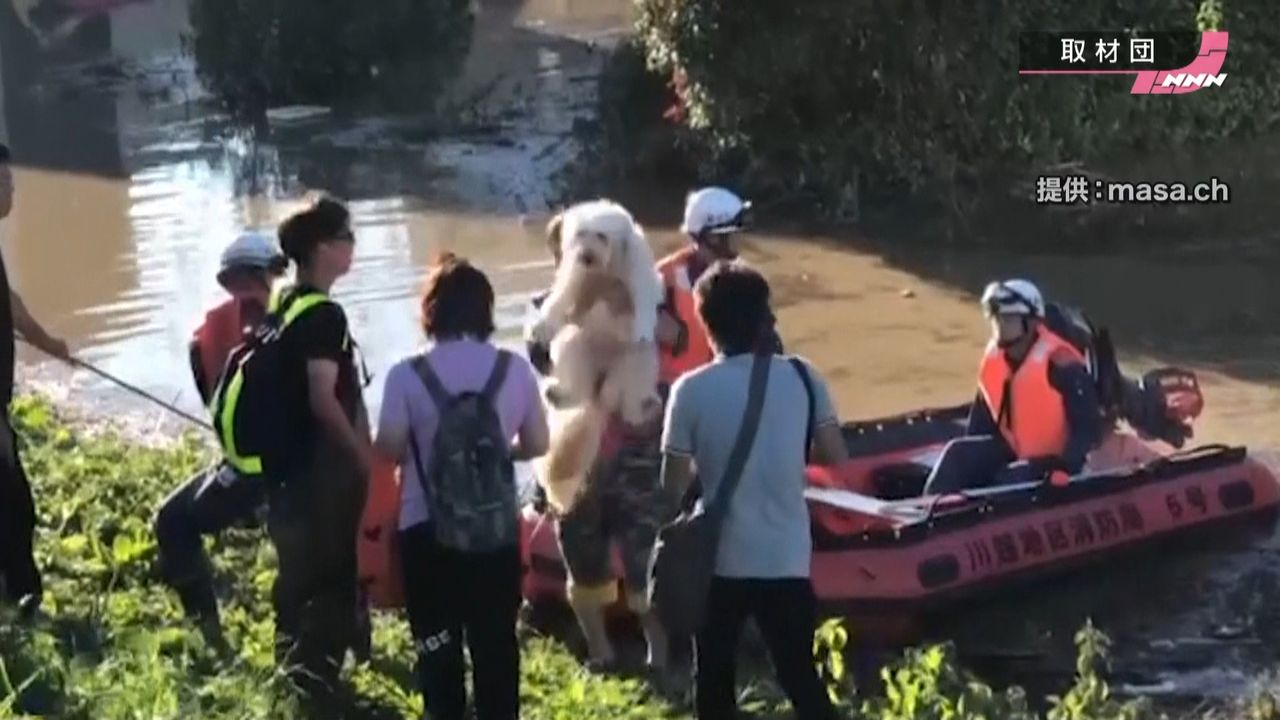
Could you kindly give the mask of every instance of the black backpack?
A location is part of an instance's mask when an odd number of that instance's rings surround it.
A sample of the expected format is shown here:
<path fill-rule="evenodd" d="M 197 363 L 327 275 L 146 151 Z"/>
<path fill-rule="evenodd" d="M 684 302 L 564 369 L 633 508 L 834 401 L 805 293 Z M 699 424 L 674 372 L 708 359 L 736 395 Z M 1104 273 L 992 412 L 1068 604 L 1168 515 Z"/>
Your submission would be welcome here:
<path fill-rule="evenodd" d="M 506 435 L 496 408 L 495 398 L 505 379 L 511 358 L 510 352 L 499 350 L 489 378 L 480 393 L 469 391 L 450 396 L 424 355 L 414 360 L 413 367 L 435 404 L 439 420 L 433 439 L 430 467 L 425 467 L 414 433 L 409 435 L 411 449 L 429 513 L 429 522 L 436 540 L 445 547 L 462 552 L 482 553 L 516 545 L 519 540 L 519 524 L 514 465 L 510 453 L 510 438 Z"/>
<path fill-rule="evenodd" d="M 280 478 L 287 465 L 297 441 L 296 433 L 297 421 L 288 403 L 288 380 L 285 376 L 282 338 L 285 331 L 305 312 L 330 300 L 326 295 L 319 293 L 300 294 L 280 306 L 280 295 L 273 297 L 272 307 L 265 320 L 246 341 L 231 351 L 214 391 L 210 406 L 215 431 L 225 461 L 242 475 Z"/>

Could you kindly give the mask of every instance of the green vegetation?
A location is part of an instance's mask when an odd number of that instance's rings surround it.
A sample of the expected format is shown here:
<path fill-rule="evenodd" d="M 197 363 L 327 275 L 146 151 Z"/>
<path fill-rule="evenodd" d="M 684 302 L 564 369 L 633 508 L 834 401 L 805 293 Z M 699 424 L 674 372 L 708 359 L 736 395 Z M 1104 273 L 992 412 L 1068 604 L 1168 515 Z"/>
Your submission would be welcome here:
<path fill-rule="evenodd" d="M 832 697 L 854 716 L 884 720 L 964 720 L 975 719 L 1033 720 L 1038 717 L 1021 688 L 1013 687 L 999 693 L 957 665 L 952 646 L 946 644 L 908 650 L 902 661 L 882 670 L 883 695 L 855 704 L 851 699 L 857 695 L 846 674 L 840 650 L 850 641 L 849 634 L 843 624 L 831 620 L 820 629 L 815 639 L 815 649 Z M 1109 648 L 1109 639 L 1089 623 L 1076 634 L 1077 664 L 1074 684 L 1062 696 L 1047 698 L 1046 720 L 1138 720 L 1154 716 L 1149 703 L 1143 700 L 1121 701 L 1113 697 L 1105 680 Z"/>
<path fill-rule="evenodd" d="M 46 573 L 48 593 L 43 614 L 30 624 L 19 623 L 11 613 L 0 614 L 0 717 L 26 714 L 85 720 L 301 718 L 272 663 L 269 591 L 273 576 L 274 557 L 260 531 L 233 530 L 217 541 L 213 555 L 222 587 L 228 637 L 238 654 L 220 660 L 181 618 L 175 597 L 158 583 L 152 569 L 156 549 L 148 520 L 160 498 L 210 457 L 196 436 L 187 436 L 164 448 L 142 447 L 108 431 L 92 433 L 63 421 L 45 401 L 25 396 L 14 403 L 14 418 L 42 514 L 37 556 Z M 860 695 L 845 670 L 844 651 L 858 640 L 845 625 L 831 621 L 816 636 L 815 653 L 833 694 L 851 716 L 888 720 L 1030 720 L 1036 716 L 1020 689 L 997 692 L 958 667 L 949 645 L 913 649 L 882 673 L 883 691 Z M 588 675 L 558 641 L 526 632 L 524 662 L 524 717 L 533 720 L 689 718 L 688 703 L 669 704 L 638 680 L 606 679 Z M 381 614 L 375 620 L 374 657 L 368 664 L 349 665 L 344 675 L 351 691 L 343 717 L 365 719 L 420 717 L 421 702 L 412 677 L 412 649 L 405 622 L 396 616 Z M 1108 642 L 1096 629 L 1087 626 L 1077 637 L 1080 657 L 1076 682 L 1060 699 L 1051 699 L 1047 720 L 1136 720 L 1147 712 L 1146 704 L 1117 702 L 1103 680 Z M 758 717 L 786 717 L 777 690 L 759 681 L 748 686 L 743 705 Z M 1275 720 L 1274 705 L 1259 699 L 1253 712 L 1261 720 Z"/>
<path fill-rule="evenodd" d="M 213 457 L 199 436 L 189 435 L 164 448 L 143 448 L 109 431 L 92 433 L 63 421 L 45 401 L 27 396 L 15 401 L 13 415 L 41 514 L 36 553 L 48 585 L 43 616 L 24 626 L 6 608 L 0 616 L 0 717 L 26 714 L 88 720 L 301 718 L 274 666 L 269 591 L 274 575 L 274 553 L 260 530 L 232 530 L 214 544 L 212 555 L 218 574 L 228 638 L 238 655 L 220 660 L 183 618 L 176 597 L 161 585 L 153 569 L 156 547 L 149 526 L 151 514 L 163 496 Z M 562 646 L 549 639 L 529 636 L 524 660 L 526 719 L 657 718 L 669 711 L 640 682 L 591 678 Z M 413 655 L 407 624 L 399 617 L 379 613 L 375 620 L 373 659 L 368 664 L 349 665 L 344 675 L 352 691 L 345 718 L 419 718 L 422 708 L 412 673 Z"/>
<path fill-rule="evenodd" d="M 831 216 L 858 217 L 862 205 L 912 205 L 965 217 L 980 199 L 1034 201 L 1034 176 L 1062 163 L 1078 163 L 1091 170 L 1132 174 L 1135 167 L 1162 172 L 1170 149 L 1223 148 L 1223 142 L 1263 137 L 1280 120 L 1280 62 L 1272 51 L 1280 40 L 1280 5 L 1266 0 L 1163 0 L 1135 3 L 1030 0 L 954 3 L 919 0 L 886 4 L 861 0 L 818 0 L 800 3 L 738 3 L 721 0 L 640 0 L 634 44 L 622 46 L 617 66 L 634 70 L 636 48 L 647 61 L 648 73 L 627 73 L 641 91 L 630 94 L 604 84 L 602 124 L 620 115 L 607 107 L 618 98 L 631 102 L 625 124 L 599 131 L 601 145 L 621 135 L 633 141 L 612 146 L 611 154 L 626 156 L 651 137 L 663 139 L 687 158 L 686 168 L 707 180 L 730 183 L 772 203 L 817 208 Z M 1084 28 L 1148 31 L 1223 29 L 1231 32 L 1224 87 L 1180 96 L 1133 96 L 1128 91 L 1133 77 L 1056 79 L 1017 77 L 1018 33 L 1023 30 L 1069 30 Z M 659 102 L 648 89 L 656 82 L 668 86 L 668 99 Z"/>

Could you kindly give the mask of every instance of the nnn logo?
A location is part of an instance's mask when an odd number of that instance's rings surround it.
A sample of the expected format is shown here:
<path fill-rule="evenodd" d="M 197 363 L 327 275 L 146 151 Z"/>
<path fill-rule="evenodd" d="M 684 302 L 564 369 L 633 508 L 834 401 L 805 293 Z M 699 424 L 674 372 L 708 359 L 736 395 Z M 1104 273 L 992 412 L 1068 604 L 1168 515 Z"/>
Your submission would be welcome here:
<path fill-rule="evenodd" d="M 1197 56 L 1188 66 L 1170 71 L 1162 70 L 1140 71 L 1132 87 L 1131 94 L 1180 94 L 1197 91 L 1204 87 L 1222 86 L 1227 74 L 1220 74 L 1225 60 L 1228 44 L 1228 33 L 1223 31 L 1210 31 L 1201 33 L 1201 46 Z"/>
<path fill-rule="evenodd" d="M 1225 73 L 1216 75 L 1200 74 L 1167 73 L 1161 83 L 1161 87 L 1168 88 L 1196 88 L 1218 86 L 1222 85 L 1227 76 Z"/>

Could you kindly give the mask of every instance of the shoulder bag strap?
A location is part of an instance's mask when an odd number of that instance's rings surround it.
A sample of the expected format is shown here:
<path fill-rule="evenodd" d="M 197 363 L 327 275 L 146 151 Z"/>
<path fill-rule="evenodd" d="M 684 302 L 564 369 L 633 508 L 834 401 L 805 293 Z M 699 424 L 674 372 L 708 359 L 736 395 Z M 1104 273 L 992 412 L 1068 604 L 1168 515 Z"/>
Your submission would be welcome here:
<path fill-rule="evenodd" d="M 807 465 L 809 460 L 814 437 L 814 414 L 816 410 L 816 402 L 809 374 L 802 361 L 792 356 L 789 361 L 801 377 L 808 401 L 808 410 L 806 421 L 805 460 Z"/>
<path fill-rule="evenodd" d="M 753 359 L 747 405 L 742 422 L 716 496 L 708 509 L 708 513 L 717 522 L 726 515 L 733 495 L 738 485 L 760 423 L 773 356 L 769 354 L 756 354 Z"/>

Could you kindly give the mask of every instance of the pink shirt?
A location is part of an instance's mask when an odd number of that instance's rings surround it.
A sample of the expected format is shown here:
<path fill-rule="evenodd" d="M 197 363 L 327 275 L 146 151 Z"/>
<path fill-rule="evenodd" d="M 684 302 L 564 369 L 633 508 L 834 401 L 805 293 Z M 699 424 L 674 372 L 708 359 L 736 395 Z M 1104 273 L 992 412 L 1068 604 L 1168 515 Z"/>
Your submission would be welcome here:
<path fill-rule="evenodd" d="M 386 378 L 379 422 L 379 432 L 394 432 L 398 435 L 411 428 L 421 452 L 423 467 L 430 467 L 431 448 L 438 421 L 436 406 L 411 364 L 415 356 L 400 361 L 392 367 Z M 445 389 L 451 393 L 482 390 L 490 375 L 497 357 L 497 349 L 487 342 L 466 339 L 439 343 L 427 352 L 428 360 Z M 512 352 L 506 377 L 495 398 L 495 406 L 504 430 L 513 440 L 528 424 L 542 422 L 543 410 L 534 371 L 527 359 Z M 410 446 L 406 444 L 405 451 L 399 460 L 402 482 L 399 528 L 405 529 L 428 520 L 428 510 Z"/>

